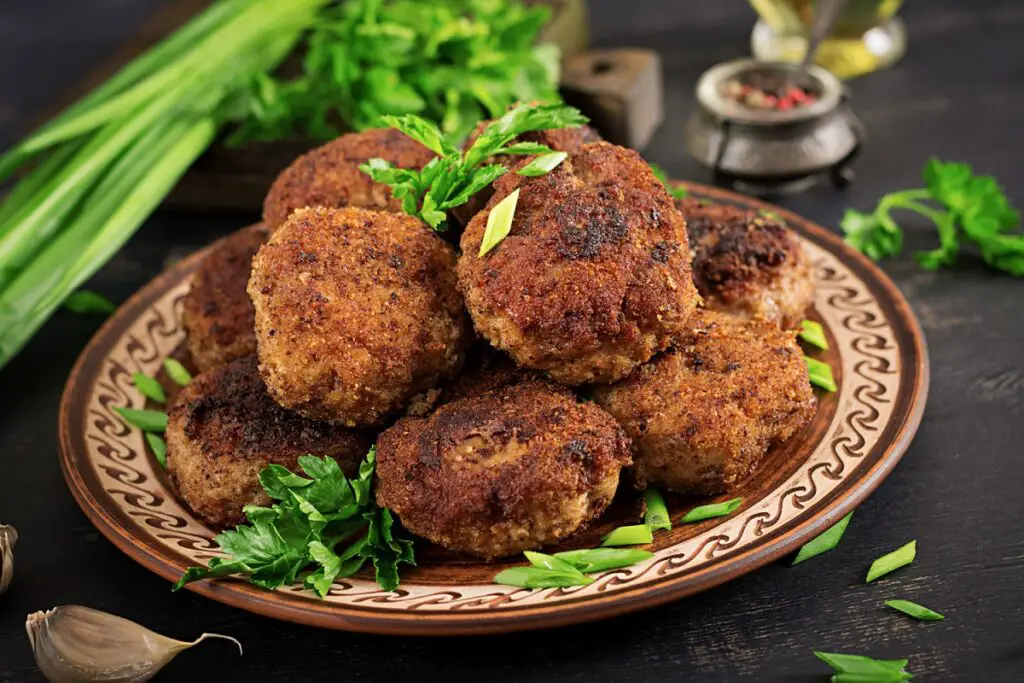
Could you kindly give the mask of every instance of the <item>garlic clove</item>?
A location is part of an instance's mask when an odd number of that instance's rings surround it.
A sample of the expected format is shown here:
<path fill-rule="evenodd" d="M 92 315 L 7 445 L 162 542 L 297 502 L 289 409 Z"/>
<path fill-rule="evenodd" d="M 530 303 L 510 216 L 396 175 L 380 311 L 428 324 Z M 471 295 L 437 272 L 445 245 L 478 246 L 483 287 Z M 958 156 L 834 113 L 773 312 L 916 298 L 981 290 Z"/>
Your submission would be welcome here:
<path fill-rule="evenodd" d="M 85 683 L 95 681 L 110 683 L 141 683 L 150 679 L 180 652 L 208 639 L 218 638 L 228 640 L 237 645 L 241 655 L 243 647 L 237 640 L 228 636 L 205 633 L 192 642 L 174 640 L 121 617 L 82 606 L 69 605 L 27 615 L 26 628 L 38 667 L 51 683 Z"/>
<path fill-rule="evenodd" d="M 14 565 L 13 549 L 18 539 L 18 535 L 16 530 L 13 526 L 0 524 L 0 596 L 6 591 L 10 584 L 13 577 Z"/>

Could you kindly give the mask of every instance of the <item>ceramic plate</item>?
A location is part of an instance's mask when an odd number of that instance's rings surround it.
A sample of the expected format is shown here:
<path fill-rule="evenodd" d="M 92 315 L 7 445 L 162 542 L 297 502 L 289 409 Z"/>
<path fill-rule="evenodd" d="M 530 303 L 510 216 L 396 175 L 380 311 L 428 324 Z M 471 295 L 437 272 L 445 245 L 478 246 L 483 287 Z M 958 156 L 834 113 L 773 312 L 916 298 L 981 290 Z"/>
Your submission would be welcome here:
<path fill-rule="evenodd" d="M 271 617 L 322 627 L 393 634 L 446 635 L 535 629 L 598 619 L 667 602 L 721 583 L 784 556 L 832 525 L 864 499 L 886 477 L 904 453 L 921 420 L 929 384 L 925 341 L 908 305 L 891 281 L 875 266 L 828 231 L 786 211 L 731 192 L 690 184 L 694 195 L 778 213 L 804 240 L 815 265 L 816 293 L 812 317 L 825 325 L 832 348 L 820 356 L 832 365 L 840 390 L 822 395 L 814 422 L 799 435 L 770 452 L 758 470 L 730 496 L 742 496 L 745 504 L 732 516 L 656 533 L 653 558 L 641 564 L 600 574 L 594 583 L 580 587 L 530 590 L 494 585 L 490 579 L 510 562 L 485 563 L 452 555 L 421 541 L 417 546 L 418 568 L 403 569 L 401 589 L 389 594 L 364 575 L 336 583 L 324 601 L 299 587 L 268 591 L 234 580 L 193 583 L 188 588 L 219 601 Z M 66 386 L 60 413 L 61 465 L 72 493 L 98 530 L 135 560 L 171 581 L 188 566 L 206 562 L 216 552 L 210 531 L 178 502 L 138 430 L 127 428 L 111 409 L 116 406 L 142 408 L 145 400 L 131 384 L 131 373 L 158 374 L 163 358 L 176 351 L 184 338 L 180 312 L 190 276 L 202 256 L 198 253 L 159 276 L 126 302 L 96 335 L 81 355 Z M 617 525 L 636 522 L 637 507 L 626 502 L 615 504 L 599 523 L 565 547 L 593 547 L 601 534 Z M 670 498 L 670 509 L 677 520 L 695 502 Z"/>

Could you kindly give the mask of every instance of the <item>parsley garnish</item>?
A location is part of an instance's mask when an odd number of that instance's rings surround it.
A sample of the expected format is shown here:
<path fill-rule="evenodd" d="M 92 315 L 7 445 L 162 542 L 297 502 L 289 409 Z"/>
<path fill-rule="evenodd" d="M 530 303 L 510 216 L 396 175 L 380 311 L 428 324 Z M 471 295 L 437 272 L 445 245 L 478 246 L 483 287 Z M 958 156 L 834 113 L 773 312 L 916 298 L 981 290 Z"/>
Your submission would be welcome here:
<path fill-rule="evenodd" d="M 930 220 L 938 232 L 939 248 L 918 253 L 914 255 L 922 267 L 932 271 L 955 263 L 963 240 L 977 245 L 983 260 L 991 267 L 1016 276 L 1024 276 L 1024 236 L 1017 231 L 1020 225 L 1020 216 L 993 177 L 974 174 L 968 164 L 930 159 L 922 172 L 926 188 L 901 191 L 884 195 L 872 213 L 864 213 L 848 208 L 840 224 L 850 245 L 875 260 L 900 254 L 903 244 L 903 231 L 890 213 L 896 209 L 914 212 Z"/>
<path fill-rule="evenodd" d="M 280 139 L 301 135 L 326 141 L 340 134 L 339 121 L 346 129 L 360 130 L 380 125 L 381 116 L 415 114 L 436 122 L 446 134 L 461 142 L 479 120 L 498 116 L 515 101 L 557 100 L 561 53 L 555 44 L 537 44 L 537 36 L 550 17 L 549 7 L 506 0 L 433 0 L 424 3 L 405 0 L 348 0 L 322 8 L 307 39 L 302 76 L 284 81 L 259 72 L 243 102 L 248 120 L 230 141 Z"/>
<path fill-rule="evenodd" d="M 401 169 L 382 159 L 374 158 L 359 167 L 375 181 L 390 186 L 394 197 L 403 201 L 403 211 L 422 220 L 439 232 L 447 229 L 446 212 L 469 201 L 474 195 L 508 171 L 504 166 L 488 162 L 494 155 L 523 154 L 548 154 L 553 151 L 547 146 L 535 143 L 512 143 L 517 136 L 529 132 L 579 126 L 589 120 L 574 108 L 553 104 L 520 104 L 487 125 L 466 152 L 460 152 L 454 140 L 442 133 L 436 125 L 417 116 L 382 117 L 386 124 L 401 131 L 439 155 L 421 169 Z M 544 169 L 533 167 L 539 172 Z"/>
<path fill-rule="evenodd" d="M 375 449 L 371 448 L 355 479 L 347 479 L 334 459 L 309 455 L 298 458 L 304 477 L 278 465 L 270 465 L 259 473 L 260 484 L 274 502 L 271 507 L 247 506 L 244 511 L 250 523 L 219 534 L 214 540 L 229 557 L 211 559 L 208 567 L 190 567 L 173 587 L 175 591 L 191 581 L 237 574 L 244 576 L 252 583 L 270 589 L 295 582 L 303 571 L 313 569 L 302 577 L 306 586 L 325 596 L 334 580 L 355 574 L 368 560 L 372 561 L 378 584 L 387 591 L 395 590 L 399 584 L 398 564 L 414 564 L 412 541 L 396 536 L 391 513 L 373 503 L 371 485 L 375 464 Z"/>
<path fill-rule="evenodd" d="M 661 167 L 653 162 L 648 162 L 651 170 L 655 176 L 662 184 L 673 199 L 682 199 L 688 195 L 688 189 L 683 185 L 678 185 L 673 183 L 669 178 L 665 170 Z"/>

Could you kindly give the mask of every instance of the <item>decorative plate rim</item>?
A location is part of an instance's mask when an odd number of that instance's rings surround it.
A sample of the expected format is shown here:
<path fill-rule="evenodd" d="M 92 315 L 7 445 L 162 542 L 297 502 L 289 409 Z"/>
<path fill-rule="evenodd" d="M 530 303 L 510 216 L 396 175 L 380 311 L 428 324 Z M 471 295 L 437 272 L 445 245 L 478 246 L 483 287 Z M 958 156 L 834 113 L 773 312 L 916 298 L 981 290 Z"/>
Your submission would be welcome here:
<path fill-rule="evenodd" d="M 881 426 L 876 445 L 866 450 L 864 457 L 881 448 L 881 452 L 867 470 L 852 474 L 820 498 L 811 498 L 801 515 L 795 516 L 789 526 L 768 534 L 688 574 L 664 577 L 653 584 L 649 581 L 635 581 L 633 586 L 619 587 L 615 571 L 600 575 L 615 590 L 569 599 L 570 590 L 555 589 L 560 601 L 494 609 L 419 611 L 414 604 L 403 610 L 375 608 L 373 600 L 389 600 L 367 596 L 369 606 L 300 599 L 289 593 L 265 591 L 240 581 L 200 582 L 188 585 L 191 590 L 224 603 L 270 617 L 320 627 L 391 634 L 426 635 L 456 635 L 507 632 L 553 627 L 599 619 L 655 606 L 705 590 L 778 559 L 828 528 L 862 502 L 884 479 L 902 457 L 922 420 L 929 387 L 928 354 L 924 337 L 910 306 L 892 281 L 870 260 L 846 246 L 836 234 L 785 209 L 730 191 L 694 183 L 685 183 L 696 195 L 776 213 L 813 244 L 827 252 L 859 278 L 892 327 L 893 336 L 899 338 L 899 393 L 909 392 L 909 400 Z M 61 469 L 75 499 L 92 523 L 115 545 L 144 567 L 173 582 L 181 574 L 182 564 L 137 535 L 117 517 L 125 514 L 99 500 L 76 463 L 85 452 L 83 429 L 85 405 L 94 385 L 81 382 L 85 375 L 99 375 L 104 360 L 131 324 L 171 291 L 184 272 L 189 272 L 202 257 L 205 248 L 160 274 L 129 298 L 95 335 L 81 353 L 67 381 L 60 405 L 59 432 Z M 692 538 L 662 550 L 684 545 Z M 444 586 L 433 586 L 441 594 Z"/>

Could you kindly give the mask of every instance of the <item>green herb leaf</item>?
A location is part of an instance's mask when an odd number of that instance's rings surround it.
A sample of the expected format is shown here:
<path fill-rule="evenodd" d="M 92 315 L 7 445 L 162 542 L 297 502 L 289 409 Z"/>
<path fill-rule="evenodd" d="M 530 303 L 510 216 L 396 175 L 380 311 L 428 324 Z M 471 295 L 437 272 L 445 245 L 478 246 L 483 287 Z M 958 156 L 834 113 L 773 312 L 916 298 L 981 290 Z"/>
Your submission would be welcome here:
<path fill-rule="evenodd" d="M 166 403 L 166 395 L 163 388 L 158 381 L 142 373 L 137 372 L 132 375 L 133 383 L 140 392 L 145 396 L 159 403 Z"/>
<path fill-rule="evenodd" d="M 901 599 L 886 600 L 885 605 L 904 613 L 919 620 L 932 621 L 945 619 L 944 615 L 936 612 L 926 607 L 910 601 Z"/>
<path fill-rule="evenodd" d="M 604 547 L 593 549 L 566 551 L 555 553 L 554 557 L 566 562 L 579 571 L 585 573 L 593 573 L 630 566 L 651 558 L 654 554 L 646 550 Z"/>
<path fill-rule="evenodd" d="M 499 244 L 510 233 L 520 190 L 517 188 L 495 205 L 489 212 L 485 230 L 478 255 L 482 257 Z"/>
<path fill-rule="evenodd" d="M 163 438 L 156 434 L 150 432 L 146 432 L 145 437 L 148 444 L 153 453 L 156 460 L 165 469 L 167 465 L 166 459 L 167 445 Z"/>
<path fill-rule="evenodd" d="M 192 376 L 184 366 L 178 361 L 172 358 L 164 358 L 163 365 L 165 370 L 172 381 L 181 386 L 186 386 L 192 380 Z"/>
<path fill-rule="evenodd" d="M 568 154 L 560 151 L 547 153 L 536 157 L 529 163 L 518 170 L 517 174 L 522 176 L 531 177 L 536 177 L 545 175 L 553 170 L 567 158 Z"/>
<path fill-rule="evenodd" d="M 140 410 L 115 407 L 112 409 L 131 425 L 148 432 L 156 432 L 161 433 L 165 431 L 167 426 L 167 414 L 163 412 L 150 410 Z"/>
<path fill-rule="evenodd" d="M 904 670 L 909 660 L 877 660 L 866 656 L 814 651 L 814 655 L 833 668 L 837 675 L 833 680 L 840 680 L 849 682 L 862 681 L 866 683 L 910 680 L 913 676 Z"/>
<path fill-rule="evenodd" d="M 852 517 L 853 512 L 850 512 L 834 525 L 811 541 L 802 546 L 799 551 L 791 566 L 794 566 L 806 560 L 834 549 L 839 543 Z"/>
<path fill-rule="evenodd" d="M 808 369 L 809 377 L 811 384 L 831 392 L 837 391 L 838 387 L 832 374 L 831 368 L 827 363 L 805 356 L 804 359 Z"/>
<path fill-rule="evenodd" d="M 322 6 L 310 23 L 302 74 L 287 81 L 258 73 L 239 105 L 246 122 L 231 139 L 231 143 L 305 136 L 326 139 L 339 135 L 339 121 L 345 129 L 360 130 L 379 125 L 382 116 L 416 114 L 430 118 L 451 139 L 461 141 L 483 117 L 496 116 L 516 101 L 555 101 L 558 97 L 560 54 L 555 44 L 536 44 L 542 28 L 551 15 L 549 7 L 505 0 L 434 0 L 430 2 L 380 2 L 376 0 L 351 0 L 343 3 L 318 3 Z"/>
<path fill-rule="evenodd" d="M 705 505 L 696 507 L 690 510 L 682 519 L 682 523 L 691 523 L 731 515 L 743 502 L 743 498 L 735 498 L 724 502 Z"/>
<path fill-rule="evenodd" d="M 803 320 L 801 323 L 801 331 L 799 334 L 800 339 L 817 348 L 826 351 L 829 347 L 823 326 L 819 323 L 811 320 Z"/>
<path fill-rule="evenodd" d="M 647 544 L 653 542 L 653 535 L 651 529 L 645 524 L 641 525 L 632 525 L 619 527 L 602 537 L 602 547 Z"/>
<path fill-rule="evenodd" d="M 570 587 L 568 586 L 587 585 L 595 580 L 577 571 L 564 572 L 534 567 L 514 567 L 502 571 L 494 577 L 494 582 L 498 584 L 529 588 Z"/>
<path fill-rule="evenodd" d="M 467 202 L 476 194 L 506 172 L 504 165 L 491 162 L 496 155 L 534 153 L 552 153 L 548 147 L 532 143 L 514 142 L 517 136 L 530 132 L 580 125 L 588 120 L 575 109 L 555 104 L 522 104 L 513 108 L 484 128 L 465 152 L 460 154 L 454 141 L 439 138 L 440 133 L 434 125 L 412 115 L 388 118 L 389 123 L 424 143 L 444 152 L 419 170 L 399 169 L 381 159 L 372 159 L 359 167 L 376 182 L 390 186 L 394 197 L 402 201 L 403 212 L 420 218 L 438 232 L 446 229 L 446 212 Z"/>
<path fill-rule="evenodd" d="M 107 298 L 100 294 L 89 290 L 78 290 L 72 294 L 64 301 L 64 308 L 73 313 L 88 315 L 108 315 L 116 310 L 116 305 Z"/>
<path fill-rule="evenodd" d="M 973 242 L 978 248 L 984 261 L 992 268 L 1017 276 L 1024 276 L 1024 235 L 1020 234 L 1020 216 L 994 178 L 975 174 L 967 164 L 931 160 L 925 166 L 923 177 L 928 189 L 915 189 L 891 193 L 883 196 L 871 215 L 849 210 L 842 223 L 849 244 L 875 259 L 898 254 L 902 247 L 902 230 L 891 215 L 893 210 L 910 211 L 929 220 L 937 230 L 940 245 L 935 249 L 917 253 L 915 257 L 922 267 L 932 270 L 954 264 L 960 251 L 962 240 Z"/>
<path fill-rule="evenodd" d="M 652 172 L 655 176 L 662 184 L 673 199 L 682 199 L 688 195 L 688 191 L 686 187 L 672 182 L 663 168 L 652 162 L 648 162 Z"/>
<path fill-rule="evenodd" d="M 896 570 L 913 562 L 916 556 L 916 541 L 912 541 L 898 549 L 879 558 L 874 561 L 869 569 L 865 582 L 869 583 Z"/>
<path fill-rule="evenodd" d="M 250 523 L 221 534 L 214 539 L 228 557 L 212 559 L 207 567 L 190 568 L 175 585 L 176 590 L 190 581 L 234 574 L 244 575 L 251 583 L 268 588 L 294 583 L 299 573 L 314 564 L 314 570 L 305 576 L 304 583 L 322 597 L 327 594 L 334 579 L 353 575 L 368 561 L 373 563 L 377 581 L 386 590 L 394 590 L 399 584 L 398 568 L 400 564 L 414 564 L 412 541 L 397 536 L 390 511 L 376 507 L 368 493 L 374 468 L 375 454 L 372 448 L 361 466 L 358 478 L 350 481 L 331 457 L 300 456 L 299 465 L 308 478 L 273 464 L 260 472 L 260 482 L 274 503 L 271 507 L 247 506 L 244 511 Z"/>
<path fill-rule="evenodd" d="M 659 491 L 653 487 L 649 487 L 644 490 L 643 495 L 645 503 L 645 524 L 653 530 L 671 530 L 672 526 L 671 519 L 663 497 Z"/>

